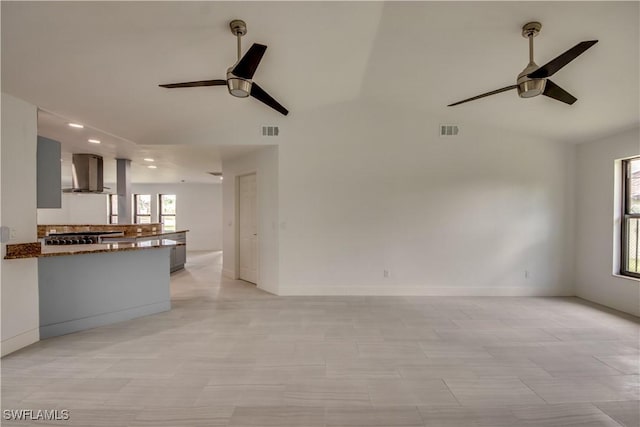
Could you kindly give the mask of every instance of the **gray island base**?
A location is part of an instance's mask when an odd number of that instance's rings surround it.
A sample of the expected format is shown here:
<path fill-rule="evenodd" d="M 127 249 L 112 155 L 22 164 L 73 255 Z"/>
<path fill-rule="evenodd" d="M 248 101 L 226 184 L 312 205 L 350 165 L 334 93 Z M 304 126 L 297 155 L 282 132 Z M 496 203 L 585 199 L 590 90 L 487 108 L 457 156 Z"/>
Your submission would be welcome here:
<path fill-rule="evenodd" d="M 40 338 L 44 339 L 170 310 L 169 263 L 171 247 L 161 247 L 152 249 L 45 257 L 38 259 L 40 323 Z"/>

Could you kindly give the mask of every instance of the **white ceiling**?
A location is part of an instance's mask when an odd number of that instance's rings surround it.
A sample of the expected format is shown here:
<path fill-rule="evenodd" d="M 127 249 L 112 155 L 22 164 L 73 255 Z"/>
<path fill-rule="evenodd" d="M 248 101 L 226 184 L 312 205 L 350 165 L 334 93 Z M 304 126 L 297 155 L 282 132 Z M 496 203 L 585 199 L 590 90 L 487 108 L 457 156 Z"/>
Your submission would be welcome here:
<path fill-rule="evenodd" d="M 549 138 L 579 142 L 639 125 L 639 2 L 631 2 L 223 2 L 2 2 L 2 90 L 64 117 L 123 138 L 112 146 L 102 146 L 111 155 L 119 155 L 119 150 L 132 150 L 128 155 L 140 157 L 163 144 L 168 164 L 183 154 L 185 162 L 209 160 L 196 166 L 200 170 L 213 170 L 221 158 L 216 146 L 225 141 L 209 141 L 204 135 L 199 146 L 178 148 L 186 134 L 207 135 L 206 129 L 236 121 L 239 115 L 256 123 L 283 124 L 298 113 L 358 99 L 387 104 L 391 109 L 413 109 L 454 122 L 476 122 Z M 541 65 L 582 40 L 599 39 L 599 43 L 551 78 L 579 100 L 570 107 L 545 97 L 519 99 L 514 91 L 448 109 L 449 103 L 511 84 L 527 63 L 527 42 L 520 34 L 521 25 L 532 20 L 542 21 L 542 33 L 536 39 L 536 61 Z M 221 87 L 169 91 L 156 86 L 160 83 L 224 77 L 225 70 L 235 62 L 235 40 L 227 25 L 235 17 L 248 23 L 243 49 L 255 41 L 269 46 L 254 79 L 292 112 L 287 118 L 251 99 L 234 99 Z"/>
<path fill-rule="evenodd" d="M 61 142 L 62 152 L 62 180 L 65 185 L 71 186 L 71 175 L 72 153 L 92 153 L 103 157 L 104 175 L 104 183 L 116 183 L 116 158 L 131 159 L 131 179 L 133 183 L 221 183 L 221 177 L 210 175 L 209 172 L 222 172 L 222 159 L 232 158 L 258 149 L 263 146 L 247 145 L 221 145 L 217 146 L 189 145 L 145 145 L 137 144 L 102 131 L 86 126 L 82 129 L 68 127 L 69 120 L 55 114 L 42 110 L 38 110 L 38 134 Z M 99 140 L 100 144 L 88 143 L 89 138 Z M 150 170 L 149 165 L 153 165 L 157 167 Z M 143 159 L 153 159 L 152 163 Z"/>
<path fill-rule="evenodd" d="M 71 186 L 71 171 L 72 153 L 90 153 L 102 156 L 104 164 L 104 183 L 116 183 L 116 159 L 131 159 L 131 182 L 136 183 L 174 183 L 179 182 L 216 184 L 221 182 L 221 178 L 208 172 L 222 172 L 222 158 L 232 158 L 255 150 L 261 147 L 253 145 L 219 146 L 215 147 L 199 145 L 146 145 L 138 144 L 105 132 L 86 126 L 82 129 L 68 127 L 69 120 L 44 110 L 38 110 L 38 134 L 62 142 L 62 181 L 66 186 Z M 89 143 L 89 139 L 99 140 L 101 144 Z M 153 158 L 153 162 L 144 160 Z M 151 170 L 150 165 L 156 166 Z"/>

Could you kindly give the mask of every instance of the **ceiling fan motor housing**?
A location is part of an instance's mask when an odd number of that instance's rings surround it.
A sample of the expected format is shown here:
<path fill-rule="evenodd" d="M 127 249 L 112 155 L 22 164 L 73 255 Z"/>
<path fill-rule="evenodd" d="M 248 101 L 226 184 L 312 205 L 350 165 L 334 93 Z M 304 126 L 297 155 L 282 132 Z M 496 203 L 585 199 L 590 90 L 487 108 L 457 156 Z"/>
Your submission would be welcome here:
<path fill-rule="evenodd" d="M 251 93 L 252 81 L 235 76 L 231 71 L 231 67 L 227 72 L 227 84 L 229 92 L 232 96 L 243 98 L 248 97 Z"/>
<path fill-rule="evenodd" d="M 537 96 L 543 93 L 545 88 L 546 79 L 534 79 L 527 77 L 527 75 L 538 69 L 538 65 L 532 62 L 518 75 L 517 82 L 517 89 L 519 97 L 524 98 L 529 98 Z"/>

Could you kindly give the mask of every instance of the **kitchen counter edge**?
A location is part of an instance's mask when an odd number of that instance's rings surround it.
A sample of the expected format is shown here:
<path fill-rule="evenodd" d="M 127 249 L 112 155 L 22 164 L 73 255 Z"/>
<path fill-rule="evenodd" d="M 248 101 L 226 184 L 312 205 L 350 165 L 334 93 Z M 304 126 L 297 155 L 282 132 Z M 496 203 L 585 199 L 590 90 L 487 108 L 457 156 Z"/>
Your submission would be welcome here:
<path fill-rule="evenodd" d="M 15 259 L 34 258 L 88 254 L 140 250 L 166 248 L 176 246 L 183 246 L 186 244 L 167 239 L 158 239 L 156 240 L 150 240 L 139 242 L 125 242 L 76 245 L 72 248 L 63 246 L 42 246 L 41 253 L 17 253 L 5 256 L 4 259 Z"/>

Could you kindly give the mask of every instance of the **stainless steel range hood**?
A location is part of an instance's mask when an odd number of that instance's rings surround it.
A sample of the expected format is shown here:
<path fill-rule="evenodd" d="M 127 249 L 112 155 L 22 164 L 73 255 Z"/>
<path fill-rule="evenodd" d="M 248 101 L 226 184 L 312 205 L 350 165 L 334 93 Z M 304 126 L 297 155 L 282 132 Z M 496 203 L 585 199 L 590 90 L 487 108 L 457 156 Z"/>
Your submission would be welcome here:
<path fill-rule="evenodd" d="M 102 193 L 105 188 L 103 185 L 103 157 L 93 154 L 72 154 L 72 188 L 63 190 L 66 192 L 91 193 Z"/>

